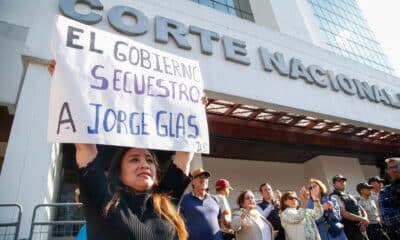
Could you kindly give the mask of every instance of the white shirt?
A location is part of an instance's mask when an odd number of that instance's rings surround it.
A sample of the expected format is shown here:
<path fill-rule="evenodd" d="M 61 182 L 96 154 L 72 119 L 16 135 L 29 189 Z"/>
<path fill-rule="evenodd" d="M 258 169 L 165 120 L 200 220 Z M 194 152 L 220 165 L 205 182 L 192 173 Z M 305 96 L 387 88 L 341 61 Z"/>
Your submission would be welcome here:
<path fill-rule="evenodd" d="M 261 231 L 262 235 L 262 239 L 265 240 L 271 240 L 271 232 L 272 230 L 269 225 L 264 222 L 261 218 L 262 217 L 258 217 L 258 218 L 253 219 L 259 227 Z"/>
<path fill-rule="evenodd" d="M 218 198 L 222 216 L 220 217 L 223 217 L 224 213 L 228 213 L 227 216 L 227 220 L 230 221 L 231 221 L 231 210 L 228 202 L 225 196 L 220 194 L 219 194 L 214 195 Z M 221 222 L 221 230 L 222 232 L 229 233 L 230 231 L 228 230 L 231 230 L 227 227 Z"/>

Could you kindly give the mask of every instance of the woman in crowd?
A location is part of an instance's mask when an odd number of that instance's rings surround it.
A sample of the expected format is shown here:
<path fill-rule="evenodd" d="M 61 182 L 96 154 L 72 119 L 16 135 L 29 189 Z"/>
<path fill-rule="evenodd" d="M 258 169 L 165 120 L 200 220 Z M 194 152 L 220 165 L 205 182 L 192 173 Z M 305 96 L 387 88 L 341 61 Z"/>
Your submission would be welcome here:
<path fill-rule="evenodd" d="M 304 186 L 300 191 L 301 204 L 299 209 L 297 194 L 293 191 L 289 191 L 284 193 L 281 198 L 281 202 L 280 206 L 281 210 L 281 219 L 282 225 L 285 231 L 287 240 L 320 240 L 319 233 L 315 223 L 315 220 L 321 217 L 323 212 L 322 206 L 320 204 L 320 200 L 317 195 L 310 194 L 316 206 L 312 209 L 307 209 L 307 191 Z"/>
<path fill-rule="evenodd" d="M 343 227 L 340 222 L 341 218 L 339 205 L 335 199 L 328 196 L 328 191 L 326 186 L 321 181 L 317 179 L 311 178 L 308 185 L 311 195 L 316 195 L 320 199 L 320 203 L 324 211 L 323 216 L 316 220 L 317 227 L 322 240 L 348 240 L 344 232 Z M 309 198 L 307 206 L 310 210 L 314 208 L 314 202 L 312 198 Z M 331 229 L 329 232 L 328 229 L 330 224 L 336 224 L 335 230 Z"/>
<path fill-rule="evenodd" d="M 193 154 L 188 152 L 176 152 L 175 159 L 168 169 L 163 179 L 160 180 L 157 156 L 152 150 L 132 147 L 119 147 L 115 154 L 108 172 L 108 178 L 106 178 L 102 163 L 104 156 L 98 153 L 96 145 L 76 143 L 76 162 L 80 192 L 87 223 L 87 231 L 88 239 L 94 240 L 127 239 L 187 239 L 188 235 L 183 221 L 170 199 L 178 202 L 190 181 L 188 175 L 189 167 Z M 52 61 L 47 69 L 52 76 L 56 62 Z"/>
<path fill-rule="evenodd" d="M 232 217 L 231 227 L 235 232 L 236 240 L 274 240 L 274 235 L 273 228 L 270 222 L 264 217 L 256 210 L 256 203 L 254 194 L 250 189 L 245 191 L 241 192 L 237 199 L 237 203 L 240 209 L 233 212 Z"/>

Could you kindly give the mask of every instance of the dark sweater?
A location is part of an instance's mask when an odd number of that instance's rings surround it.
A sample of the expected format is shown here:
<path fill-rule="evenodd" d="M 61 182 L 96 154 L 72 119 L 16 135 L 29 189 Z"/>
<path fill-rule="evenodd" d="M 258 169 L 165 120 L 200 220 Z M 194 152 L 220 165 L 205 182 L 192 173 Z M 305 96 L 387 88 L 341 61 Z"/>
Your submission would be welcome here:
<path fill-rule="evenodd" d="M 178 235 L 174 226 L 154 211 L 153 201 L 151 193 L 136 194 L 125 192 L 122 194 L 120 203 L 118 207 L 110 210 L 106 217 L 103 214 L 103 208 L 112 197 L 107 191 L 107 183 L 102 166 L 98 161 L 94 160 L 85 168 L 78 170 L 79 186 L 87 222 L 87 232 L 89 240 L 107 240 L 111 239 L 120 240 L 131 240 L 135 239 L 142 240 L 155 240 L 178 239 Z M 173 202 L 178 202 L 190 181 L 189 177 L 172 163 L 156 191 L 162 193 L 168 193 L 175 201 Z"/>

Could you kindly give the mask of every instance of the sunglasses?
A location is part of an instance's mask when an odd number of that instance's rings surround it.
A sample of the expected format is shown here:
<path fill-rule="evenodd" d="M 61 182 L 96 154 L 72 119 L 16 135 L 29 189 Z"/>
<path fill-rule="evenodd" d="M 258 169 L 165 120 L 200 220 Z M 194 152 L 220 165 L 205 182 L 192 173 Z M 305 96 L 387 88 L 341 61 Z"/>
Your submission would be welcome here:
<path fill-rule="evenodd" d="M 298 198 L 294 196 L 288 196 L 287 199 L 290 200 L 298 200 Z"/>
<path fill-rule="evenodd" d="M 400 170 L 400 164 L 398 164 L 393 167 L 388 167 L 387 170 L 388 172 L 398 170 Z"/>
<path fill-rule="evenodd" d="M 311 185 L 308 189 L 309 190 L 311 191 L 311 190 L 317 186 L 319 185 L 316 184 Z"/>

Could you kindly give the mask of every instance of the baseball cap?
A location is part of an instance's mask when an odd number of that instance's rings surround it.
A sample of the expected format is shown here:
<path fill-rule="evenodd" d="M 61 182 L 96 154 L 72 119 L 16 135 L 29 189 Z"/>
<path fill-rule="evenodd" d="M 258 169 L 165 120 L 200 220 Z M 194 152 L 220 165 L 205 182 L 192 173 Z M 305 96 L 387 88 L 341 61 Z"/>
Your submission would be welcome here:
<path fill-rule="evenodd" d="M 358 192 L 359 194 L 361 190 L 364 189 L 372 189 L 373 187 L 373 186 L 368 184 L 364 182 L 363 183 L 359 183 L 356 187 L 356 188 Z"/>
<path fill-rule="evenodd" d="M 343 175 L 339 174 L 335 175 L 332 179 L 333 184 L 334 183 L 339 180 L 342 180 L 347 181 L 347 180 Z"/>
<path fill-rule="evenodd" d="M 215 188 L 217 189 L 220 188 L 224 188 L 228 187 L 229 189 L 233 190 L 233 189 L 230 185 L 229 181 L 225 179 L 221 178 L 222 179 L 218 179 L 215 184 Z"/>
<path fill-rule="evenodd" d="M 383 179 L 378 176 L 372 176 L 374 177 L 370 177 L 368 181 L 368 184 L 371 184 L 371 182 L 379 182 L 383 183 L 384 181 L 384 179 Z"/>
<path fill-rule="evenodd" d="M 198 176 L 203 174 L 207 176 L 208 177 L 212 176 L 211 175 L 210 173 L 202 168 L 200 168 L 193 170 L 191 173 L 192 177 L 194 178 Z"/>

